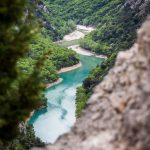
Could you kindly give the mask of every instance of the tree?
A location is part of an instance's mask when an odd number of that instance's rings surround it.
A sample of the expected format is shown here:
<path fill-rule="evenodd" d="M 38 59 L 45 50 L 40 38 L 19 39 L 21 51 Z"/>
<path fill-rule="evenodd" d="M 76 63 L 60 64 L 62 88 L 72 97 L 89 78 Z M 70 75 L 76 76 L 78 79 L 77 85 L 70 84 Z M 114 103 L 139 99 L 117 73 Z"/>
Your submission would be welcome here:
<path fill-rule="evenodd" d="M 0 68 L 0 142 L 4 142 L 8 141 L 16 136 L 18 132 L 18 127 L 20 122 L 25 120 L 29 115 L 31 111 L 41 104 L 43 86 L 40 82 L 38 74 L 39 74 L 39 69 L 43 62 L 43 58 L 36 63 L 32 73 L 29 75 L 24 74 L 21 70 L 18 69 L 16 64 L 19 59 L 24 57 L 27 53 L 29 49 L 29 44 L 30 40 L 38 29 L 35 25 L 35 20 L 32 13 L 29 12 L 29 6 L 27 10 L 27 5 L 28 5 L 26 0 L 1 0 L 0 9 Z"/>

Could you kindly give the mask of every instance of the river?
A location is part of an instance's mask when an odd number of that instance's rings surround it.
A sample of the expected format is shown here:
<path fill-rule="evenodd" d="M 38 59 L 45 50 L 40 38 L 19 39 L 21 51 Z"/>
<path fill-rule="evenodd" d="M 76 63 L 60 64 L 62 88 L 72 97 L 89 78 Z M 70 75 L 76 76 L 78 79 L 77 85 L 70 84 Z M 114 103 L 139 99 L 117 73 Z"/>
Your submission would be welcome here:
<path fill-rule="evenodd" d="M 77 87 L 81 85 L 83 80 L 87 77 L 89 73 L 96 65 L 101 63 L 103 59 L 97 58 L 93 56 L 88 56 L 80 55 L 80 60 L 82 64 L 82 67 L 65 73 L 60 74 L 60 78 L 64 79 L 62 80 L 64 81 L 59 84 L 54 86 L 47 89 L 46 88 L 45 95 L 48 100 L 48 107 L 35 112 L 31 118 L 30 117 L 29 123 L 33 125 L 34 126 L 35 134 L 38 137 L 44 142 L 47 143 L 54 143 L 60 135 L 61 135 L 69 131 L 74 124 L 76 120 L 75 113 L 76 106 L 75 105 L 76 91 Z"/>

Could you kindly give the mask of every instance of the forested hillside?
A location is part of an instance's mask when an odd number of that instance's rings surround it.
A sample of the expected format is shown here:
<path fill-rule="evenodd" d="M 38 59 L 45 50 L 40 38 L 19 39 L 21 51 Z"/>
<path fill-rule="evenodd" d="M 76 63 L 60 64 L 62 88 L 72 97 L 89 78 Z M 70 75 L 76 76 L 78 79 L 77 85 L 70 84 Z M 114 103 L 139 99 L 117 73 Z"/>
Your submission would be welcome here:
<path fill-rule="evenodd" d="M 61 47 L 53 43 L 49 37 L 48 36 L 44 36 L 40 33 L 39 32 L 32 40 L 30 46 L 30 51 L 27 53 L 25 58 L 19 60 L 18 64 L 18 68 L 22 70 L 26 73 L 28 74 L 32 73 L 35 63 L 39 60 L 42 55 L 46 54 L 44 63 L 41 69 L 40 74 L 42 81 L 46 84 L 51 83 L 57 80 L 59 77 L 57 70 L 59 70 L 62 68 L 71 66 L 77 64 L 79 61 L 78 57 L 74 51 L 71 51 L 66 48 Z"/>
<path fill-rule="evenodd" d="M 150 12 L 150 2 L 146 2 L 140 1 L 139 2 L 133 1 L 122 1 L 122 3 L 118 5 L 118 3 L 116 6 L 113 4 L 116 1 L 112 1 L 114 2 L 111 4 L 111 2 L 108 2 L 108 6 L 106 5 L 101 8 L 101 13 L 99 14 L 100 18 L 100 20 L 98 24 L 97 29 L 90 34 L 82 41 L 81 42 L 81 46 L 92 51 L 109 56 L 114 52 L 115 52 L 129 48 L 134 43 L 136 36 L 136 30 L 141 24 L 145 19 Z M 106 12 L 105 9 L 108 7 L 109 8 Z M 111 5 L 115 7 L 111 7 Z"/>
<path fill-rule="evenodd" d="M 43 0 L 41 3 L 41 7 L 43 7 L 43 11 L 45 15 L 45 20 L 48 19 L 47 15 L 49 14 L 51 25 L 53 28 L 58 30 L 58 27 L 62 35 L 65 35 L 62 33 L 67 33 L 67 28 L 69 28 L 72 22 L 73 27 L 73 22 L 76 24 L 80 24 L 92 26 L 96 26 L 96 30 L 86 36 L 84 40 L 82 40 L 80 44 L 82 47 L 95 52 L 109 56 L 114 52 L 125 49 L 129 48 L 133 43 L 135 39 L 136 35 L 136 30 L 141 24 L 145 20 L 146 16 L 150 13 L 150 2 L 146 1 L 138 0 L 140 1 L 132 0 L 96 0 L 92 1 L 88 0 L 84 1 L 80 0 L 71 0 L 67 1 L 55 0 L 51 1 L 47 0 Z M 69 26 L 66 22 L 70 21 Z M 48 21 L 45 21 L 45 25 L 46 23 Z"/>
<path fill-rule="evenodd" d="M 103 77 L 107 74 L 108 70 L 112 67 L 115 61 L 116 55 L 120 50 L 125 50 L 130 47 L 132 46 L 132 45 L 135 41 L 136 35 L 136 31 L 142 23 L 150 13 L 150 2 L 148 1 L 140 1 L 136 2 L 136 0 L 131 1 L 127 0 L 125 1 L 120 1 L 120 2 L 114 9 L 112 4 L 111 6 L 111 2 L 108 2 L 109 9 L 110 10 L 105 13 L 105 8 L 107 8 L 107 5 L 103 6 L 99 24 L 98 23 L 97 29 L 85 37 L 80 43 L 81 47 L 82 47 L 100 54 L 108 55 L 108 59 L 104 61 L 101 65 L 96 67 L 90 74 L 88 78 L 84 80 L 83 85 L 82 87 L 78 89 L 77 96 L 77 115 L 81 114 L 80 113 L 81 108 L 83 108 L 85 104 L 86 103 L 82 102 L 79 104 L 82 99 L 81 99 L 79 95 L 85 95 L 83 96 L 89 97 L 93 89 L 99 82 L 103 80 Z M 86 99 L 84 97 L 85 102 L 87 98 Z"/>
<path fill-rule="evenodd" d="M 58 16 L 54 18 L 52 10 L 54 11 L 55 7 L 54 8 L 49 10 L 48 8 L 51 7 L 47 1 L 30 1 L 30 4 L 34 6 L 32 8 L 37 21 L 39 25 L 39 30 L 37 35 L 32 38 L 30 45 L 30 49 L 29 51 L 24 58 L 19 60 L 17 64 L 18 64 L 18 68 L 22 70 L 25 74 L 29 74 L 32 73 L 34 66 L 39 59 L 40 59 L 42 55 L 46 54 L 45 59 L 44 65 L 42 67 L 40 73 L 41 80 L 45 83 L 51 83 L 55 81 L 59 78 L 57 71 L 61 69 L 62 68 L 71 66 L 77 64 L 79 61 L 78 57 L 75 52 L 71 51 L 70 51 L 66 48 L 61 47 L 55 44 L 54 44 L 52 40 L 57 40 L 62 38 L 66 33 L 71 32 L 74 28 L 75 30 L 75 24 L 71 21 L 66 22 Z M 67 28 L 66 30 L 64 29 Z"/>
<path fill-rule="evenodd" d="M 64 11 L 62 11 L 66 8 L 64 6 L 65 2 L 63 0 L 60 4 L 57 4 L 57 1 L 43 0 L 39 0 L 36 4 L 36 14 L 38 18 L 40 18 L 42 28 L 43 26 L 44 28 L 42 30 L 42 34 L 46 36 L 48 36 L 54 41 L 56 41 L 62 39 L 64 35 L 71 32 L 71 31 L 75 30 L 76 26 L 75 22 L 71 19 L 65 18 L 64 20 L 63 14 L 64 16 Z"/>
<path fill-rule="evenodd" d="M 79 96 L 77 93 L 77 108 L 82 106 L 78 106 L 79 101 L 83 103 L 79 97 L 83 96 L 84 98 L 92 92 L 93 87 L 101 81 L 107 72 L 112 66 L 115 60 L 116 53 L 121 50 L 125 50 L 131 46 L 135 42 L 136 34 L 136 30 L 141 24 L 145 19 L 150 12 L 150 2 L 148 1 L 138 0 L 140 1 L 132 0 L 92 0 L 94 1 L 86 0 L 71 0 L 67 1 L 61 0 L 56 0 L 50 1 L 47 0 L 40 1 L 41 5 L 40 5 L 43 10 L 43 16 L 46 17 L 45 23 L 46 31 L 48 29 L 46 25 L 49 24 L 47 20 L 49 20 L 47 16 L 51 16 L 51 25 L 54 37 L 56 37 L 52 40 L 61 39 L 64 34 L 74 29 L 74 24 L 81 24 L 91 26 L 95 26 L 96 30 L 87 35 L 84 39 L 80 41 L 80 46 L 91 51 L 108 56 L 108 60 L 104 61 L 102 65 L 93 70 L 89 76 L 84 82 L 82 89 L 80 87 L 78 90 Z M 87 91 L 87 95 L 85 92 L 82 91 Z"/>

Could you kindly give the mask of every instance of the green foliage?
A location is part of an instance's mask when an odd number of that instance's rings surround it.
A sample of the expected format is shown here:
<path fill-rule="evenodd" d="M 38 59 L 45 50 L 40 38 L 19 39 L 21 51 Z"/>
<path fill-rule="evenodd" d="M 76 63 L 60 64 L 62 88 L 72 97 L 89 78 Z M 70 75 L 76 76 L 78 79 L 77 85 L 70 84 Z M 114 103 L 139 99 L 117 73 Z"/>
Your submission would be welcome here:
<path fill-rule="evenodd" d="M 46 35 L 50 35 L 53 40 L 57 40 L 62 39 L 64 35 L 74 30 L 75 28 L 75 24 L 91 25 L 96 26 L 100 23 L 103 18 L 101 18 L 105 15 L 108 15 L 107 19 L 107 20 L 111 20 L 111 18 L 109 15 L 110 13 L 111 15 L 115 12 L 115 13 L 118 11 L 115 11 L 116 8 L 122 1 L 123 0 L 108 0 L 110 1 L 102 0 L 95 0 L 91 1 L 89 0 L 85 1 L 79 0 L 71 0 L 67 1 L 55 0 L 51 1 L 47 0 L 40 0 L 38 4 L 38 8 L 37 15 L 39 19 L 40 17 L 46 30 L 43 33 Z"/>
<path fill-rule="evenodd" d="M 44 26 L 45 30 L 43 30 L 42 34 L 50 36 L 52 40 L 56 41 L 62 39 L 64 35 L 71 32 L 71 31 L 75 30 L 76 26 L 74 21 L 71 19 L 64 19 L 62 10 L 65 8 L 60 5 L 59 5 L 53 1 L 45 0 L 40 0 L 37 7 L 38 7 L 37 11 L 36 15 L 37 13 L 38 18 L 40 18 L 42 22 L 42 26 Z"/>
<path fill-rule="evenodd" d="M 142 12 L 142 16 L 139 8 L 133 9 L 129 6 L 131 5 L 127 5 L 123 6 L 126 1 L 120 0 L 112 0 L 114 1 L 109 1 L 105 2 L 108 3 L 102 7 L 101 8 L 98 12 L 99 12 L 99 18 L 97 24 L 97 29 L 85 37 L 81 42 L 81 47 L 86 48 L 92 51 L 109 56 L 113 53 L 118 51 L 127 49 L 132 46 L 132 45 L 135 41 L 136 37 L 136 31 L 137 29 L 145 19 L 150 12 L 146 11 L 149 7 L 148 3 L 145 7 L 145 11 Z"/>
<path fill-rule="evenodd" d="M 63 47 L 61 47 L 57 45 L 50 40 L 48 36 L 44 36 L 40 34 L 32 41 L 31 47 L 31 51 L 29 53 L 28 57 L 31 57 L 33 59 L 37 59 L 42 55 L 47 52 L 50 51 L 50 54 L 46 56 L 46 59 L 52 62 L 56 68 L 58 70 L 64 67 L 67 67 L 78 63 L 79 61 L 75 52 Z"/>
<path fill-rule="evenodd" d="M 30 46 L 30 51 L 29 51 L 24 59 L 20 59 L 18 63 L 18 67 L 27 74 L 31 74 L 33 70 L 34 66 L 41 56 L 43 55 L 45 56 L 45 60 L 42 67 L 40 68 L 39 73 L 40 71 L 39 75 L 43 83 L 51 83 L 55 81 L 59 78 L 57 71 L 58 70 L 62 68 L 71 66 L 77 64 L 79 61 L 78 57 L 75 52 L 68 50 L 67 48 L 61 47 L 53 43 L 48 36 L 45 37 L 41 34 L 37 34 L 32 40 Z M 48 55 L 45 55 L 46 54 Z"/>
<path fill-rule="evenodd" d="M 37 30 L 37 28 L 34 24 L 35 20 L 32 13 L 25 14 L 24 16 L 25 8 L 27 4 L 26 0 L 14 0 L 13 2 L 10 0 L 2 0 L 0 7 L 0 29 L 1 27 L 0 36 L 0 90 L 0 106 L 2 106 L 0 110 L 0 141 L 4 142 L 9 140 L 13 138 L 17 135 L 18 131 L 18 126 L 20 122 L 25 121 L 31 111 L 41 104 L 42 98 L 43 98 L 41 92 L 43 90 L 43 86 L 38 76 L 39 72 L 38 68 L 42 66 L 43 59 L 39 60 L 35 65 L 31 74 L 27 76 L 22 71 L 17 68 L 16 64 L 20 58 L 24 58 L 27 53 L 29 49 L 29 43 L 34 34 Z"/>
<path fill-rule="evenodd" d="M 93 88 L 100 82 L 102 81 L 104 76 L 106 75 L 109 70 L 113 65 L 115 61 L 116 54 L 121 50 L 123 50 L 127 49 L 132 46 L 132 45 L 135 41 L 136 35 L 136 31 L 146 17 L 150 12 L 150 3 L 148 3 L 145 7 L 145 11 L 142 12 L 143 14 L 141 15 L 141 11 L 139 8 L 133 9 L 131 9 L 130 5 L 125 5 L 123 4 L 127 1 L 121 0 L 115 0 L 111 1 L 105 1 L 105 3 L 102 2 L 104 1 L 99 1 L 99 7 L 101 9 L 95 9 L 93 14 L 89 17 L 83 20 L 85 24 L 89 24 L 91 20 L 97 26 L 96 30 L 87 35 L 86 36 L 85 38 L 80 41 L 80 46 L 87 49 L 97 53 L 99 54 L 103 54 L 108 56 L 108 59 L 101 64 L 101 65 L 96 67 L 83 82 L 82 91 L 80 90 L 77 91 L 77 102 L 82 99 L 79 98 L 79 95 L 83 94 L 89 96 L 92 92 Z M 78 110 L 78 108 L 76 114 L 79 114 Z M 77 108 L 78 106 L 79 108 L 78 103 L 77 103 Z M 92 15 L 95 14 L 95 16 Z"/>
<path fill-rule="evenodd" d="M 99 53 L 103 55 L 110 56 L 112 52 L 111 49 L 112 49 L 111 46 L 105 43 L 100 43 L 99 45 L 99 43 L 94 41 L 94 40 L 91 39 L 89 35 L 88 34 L 85 38 L 80 41 L 80 46 L 88 50 L 96 53 L 99 54 Z"/>
<path fill-rule="evenodd" d="M 86 94 L 86 90 L 82 87 L 78 87 L 80 88 L 77 88 L 77 94 L 78 92 L 76 99 L 76 116 L 79 117 L 81 113 L 84 108 L 89 97 L 87 93 Z"/>
<path fill-rule="evenodd" d="M 39 72 L 39 76 L 41 79 L 42 83 L 50 83 L 56 81 L 58 78 L 59 77 L 57 73 L 56 68 L 50 60 L 46 59 L 43 64 L 43 65 L 40 70 Z M 36 62 L 37 61 L 33 59 L 29 57 L 29 58 L 22 59 L 18 62 L 18 66 L 24 73 L 28 75 L 32 73 L 34 68 L 34 66 Z"/>
<path fill-rule="evenodd" d="M 99 65 L 91 71 L 89 75 L 83 82 L 83 88 L 86 89 L 86 92 L 90 93 L 97 84 L 102 81 L 104 77 L 108 72 L 111 67 L 112 69 L 113 64 L 114 65 L 116 57 L 116 55 L 114 52 L 110 57 L 102 62 L 101 65 Z"/>
<path fill-rule="evenodd" d="M 103 80 L 104 76 L 108 73 L 109 69 L 114 65 L 116 57 L 116 54 L 115 53 L 113 54 L 107 59 L 102 62 L 101 65 L 99 65 L 91 71 L 88 77 L 83 81 L 83 85 L 77 89 L 76 100 L 76 116 L 79 117 L 83 109 L 86 105 L 86 103 L 89 98 L 93 92 L 94 87 Z"/>
<path fill-rule="evenodd" d="M 33 127 L 31 125 L 27 125 L 27 126 L 22 125 L 21 129 L 20 127 L 20 132 L 16 139 L 11 142 L 9 142 L 8 146 L 0 145 L 0 149 L 3 150 L 28 150 L 36 146 L 37 147 L 44 147 L 45 145 L 40 139 L 35 137 Z"/>

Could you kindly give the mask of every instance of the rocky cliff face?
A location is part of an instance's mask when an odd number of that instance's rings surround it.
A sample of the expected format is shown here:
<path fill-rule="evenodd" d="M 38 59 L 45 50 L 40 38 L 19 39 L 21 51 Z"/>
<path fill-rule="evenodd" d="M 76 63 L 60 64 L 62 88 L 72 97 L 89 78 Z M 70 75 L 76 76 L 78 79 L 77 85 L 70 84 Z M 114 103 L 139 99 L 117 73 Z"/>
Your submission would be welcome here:
<path fill-rule="evenodd" d="M 122 9 L 126 9 L 131 8 L 129 9 L 133 11 L 131 12 L 136 12 L 136 14 L 140 16 L 143 15 L 148 14 L 149 11 L 150 13 L 149 7 L 150 9 L 150 0 L 126 0 L 122 7 Z"/>
<path fill-rule="evenodd" d="M 140 30 L 138 30 L 138 36 L 137 43 L 129 50 L 125 52 L 120 52 L 119 54 L 114 68 L 110 70 L 109 74 L 105 78 L 103 82 L 96 87 L 94 94 L 90 99 L 85 110 L 82 115 L 77 121 L 74 127 L 71 132 L 63 136 L 53 145 L 49 145 L 45 148 L 48 150 L 150 150 L 150 84 L 150 19 L 145 22 Z"/>

